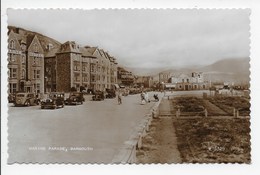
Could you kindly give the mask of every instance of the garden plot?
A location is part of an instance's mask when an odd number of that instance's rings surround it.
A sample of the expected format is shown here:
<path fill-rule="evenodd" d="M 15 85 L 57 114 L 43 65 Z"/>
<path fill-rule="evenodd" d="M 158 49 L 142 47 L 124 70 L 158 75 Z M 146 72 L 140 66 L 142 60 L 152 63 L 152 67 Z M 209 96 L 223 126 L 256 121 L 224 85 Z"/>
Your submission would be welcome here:
<path fill-rule="evenodd" d="M 200 118 L 195 119 L 181 120 L 178 119 L 173 122 L 176 130 L 177 138 L 178 148 L 181 154 L 182 162 L 197 163 L 211 163 L 250 163 L 250 124 L 249 119 L 226 119 Z"/>
<path fill-rule="evenodd" d="M 202 116 L 206 115 L 204 113 L 205 109 L 204 106 L 203 99 L 195 97 L 177 97 L 173 99 L 173 105 L 175 113 L 179 108 L 180 110 L 180 115 L 183 116 Z"/>
<path fill-rule="evenodd" d="M 227 113 L 227 114 L 232 116 L 234 112 L 234 107 L 237 110 L 239 110 L 239 115 L 242 116 L 249 116 L 250 114 L 250 104 L 249 100 L 245 99 L 242 97 L 225 97 L 221 96 L 223 97 L 213 97 L 208 99 L 211 103 L 217 106 L 221 109 Z"/>

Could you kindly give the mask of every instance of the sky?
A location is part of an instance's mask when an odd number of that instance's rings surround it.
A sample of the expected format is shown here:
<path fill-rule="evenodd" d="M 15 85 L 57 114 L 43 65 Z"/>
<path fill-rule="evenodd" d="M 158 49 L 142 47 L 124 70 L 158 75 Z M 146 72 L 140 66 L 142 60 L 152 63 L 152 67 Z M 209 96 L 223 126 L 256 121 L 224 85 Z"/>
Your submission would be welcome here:
<path fill-rule="evenodd" d="M 40 33 L 63 43 L 69 40 L 75 41 L 82 46 L 96 46 L 107 51 L 116 58 L 120 65 L 142 69 L 157 68 L 179 68 L 199 65 L 207 65 L 223 59 L 237 59 L 249 57 L 250 53 L 250 35 L 249 18 L 250 12 L 248 9 L 205 10 L 176 10 L 94 10 L 20 10 L 8 9 L 8 25 L 15 26 Z"/>

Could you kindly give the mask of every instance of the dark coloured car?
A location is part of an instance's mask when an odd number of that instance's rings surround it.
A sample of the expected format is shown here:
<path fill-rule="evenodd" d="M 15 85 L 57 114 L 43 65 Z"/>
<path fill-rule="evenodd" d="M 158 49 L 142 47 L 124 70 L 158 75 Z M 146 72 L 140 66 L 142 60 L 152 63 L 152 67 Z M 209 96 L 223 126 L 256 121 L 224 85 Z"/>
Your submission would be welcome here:
<path fill-rule="evenodd" d="M 108 98 L 115 98 L 116 97 L 116 93 L 114 89 L 106 89 L 106 93 L 105 97 Z"/>
<path fill-rule="evenodd" d="M 14 103 L 15 101 L 15 94 L 10 93 L 8 96 L 8 102 L 10 103 Z"/>
<path fill-rule="evenodd" d="M 85 100 L 82 92 L 71 92 L 69 96 L 70 97 L 66 99 L 65 104 L 68 105 L 72 105 L 83 104 L 83 103 Z"/>
<path fill-rule="evenodd" d="M 41 101 L 41 109 L 49 108 L 54 109 L 58 108 L 59 107 L 63 108 L 65 103 L 64 100 L 64 93 L 50 93 L 48 97 L 45 99 Z"/>
<path fill-rule="evenodd" d="M 105 97 L 104 92 L 100 91 L 96 91 L 92 97 L 92 100 L 95 101 L 99 101 L 104 100 Z"/>

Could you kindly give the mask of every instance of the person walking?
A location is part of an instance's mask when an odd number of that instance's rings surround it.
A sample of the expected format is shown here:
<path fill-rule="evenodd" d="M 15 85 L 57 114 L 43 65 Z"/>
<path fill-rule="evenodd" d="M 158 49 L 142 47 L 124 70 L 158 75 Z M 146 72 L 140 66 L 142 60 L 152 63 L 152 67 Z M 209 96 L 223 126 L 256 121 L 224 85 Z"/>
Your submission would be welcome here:
<path fill-rule="evenodd" d="M 142 91 L 140 95 L 141 99 L 141 103 L 143 106 L 146 102 L 145 97 L 145 95 Z"/>
<path fill-rule="evenodd" d="M 122 94 L 120 90 L 118 90 L 118 103 L 119 105 L 122 104 Z"/>
<path fill-rule="evenodd" d="M 149 103 L 150 102 L 149 97 L 149 95 L 146 91 L 145 93 L 145 99 L 146 103 Z"/>

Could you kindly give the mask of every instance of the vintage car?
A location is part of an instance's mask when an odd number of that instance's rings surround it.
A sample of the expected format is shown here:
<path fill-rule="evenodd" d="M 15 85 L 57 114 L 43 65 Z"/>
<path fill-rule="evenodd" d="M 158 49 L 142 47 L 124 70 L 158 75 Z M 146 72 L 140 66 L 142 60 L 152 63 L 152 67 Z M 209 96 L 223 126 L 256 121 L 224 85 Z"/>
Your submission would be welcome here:
<path fill-rule="evenodd" d="M 8 95 L 8 102 L 10 103 L 14 103 L 15 101 L 15 94 L 11 93 Z"/>
<path fill-rule="evenodd" d="M 115 98 L 116 97 L 116 93 L 115 90 L 111 89 L 106 89 L 106 93 L 105 97 L 108 98 Z"/>
<path fill-rule="evenodd" d="M 56 93 L 50 93 L 47 98 L 41 101 L 41 109 L 49 108 L 56 109 L 58 107 L 59 107 L 63 108 L 64 106 L 64 93 L 58 93 L 54 92 Z"/>
<path fill-rule="evenodd" d="M 14 105 L 17 106 L 27 106 L 36 105 L 38 104 L 38 100 L 34 93 L 18 92 L 20 93 L 16 93 L 15 98 Z"/>
<path fill-rule="evenodd" d="M 70 97 L 66 99 L 65 102 L 66 105 L 72 105 L 83 104 L 83 103 L 85 100 L 83 96 L 83 93 L 81 92 L 71 92 L 69 96 Z"/>
<path fill-rule="evenodd" d="M 95 101 L 99 101 L 104 100 L 105 97 L 104 92 L 100 91 L 95 91 L 94 95 L 92 96 L 92 100 Z"/>

